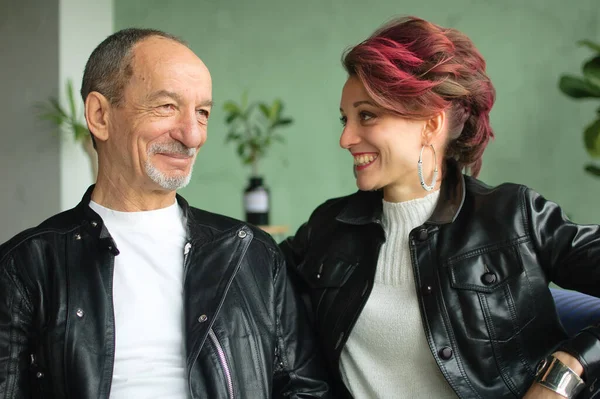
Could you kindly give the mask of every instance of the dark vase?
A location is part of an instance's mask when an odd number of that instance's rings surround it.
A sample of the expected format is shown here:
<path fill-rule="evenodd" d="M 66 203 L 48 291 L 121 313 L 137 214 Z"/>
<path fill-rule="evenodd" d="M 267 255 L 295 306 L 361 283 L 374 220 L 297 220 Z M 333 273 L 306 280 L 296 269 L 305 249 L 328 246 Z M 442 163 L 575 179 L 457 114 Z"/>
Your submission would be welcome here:
<path fill-rule="evenodd" d="M 263 184 L 263 177 L 253 176 L 249 178 L 249 183 L 244 192 L 244 198 L 243 200 L 246 222 L 256 225 L 269 225 L 270 197 L 269 189 Z"/>

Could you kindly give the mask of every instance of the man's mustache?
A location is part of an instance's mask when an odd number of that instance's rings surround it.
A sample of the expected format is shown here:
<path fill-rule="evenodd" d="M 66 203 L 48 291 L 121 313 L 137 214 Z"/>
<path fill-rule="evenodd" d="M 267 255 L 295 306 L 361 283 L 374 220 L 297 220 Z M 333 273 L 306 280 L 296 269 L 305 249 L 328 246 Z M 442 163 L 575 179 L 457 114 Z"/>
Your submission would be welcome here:
<path fill-rule="evenodd" d="M 148 154 L 152 155 L 157 153 L 170 154 L 184 155 L 189 157 L 193 157 L 196 153 L 197 149 L 195 148 L 190 148 L 177 141 L 167 143 L 155 143 L 150 146 L 148 150 Z"/>

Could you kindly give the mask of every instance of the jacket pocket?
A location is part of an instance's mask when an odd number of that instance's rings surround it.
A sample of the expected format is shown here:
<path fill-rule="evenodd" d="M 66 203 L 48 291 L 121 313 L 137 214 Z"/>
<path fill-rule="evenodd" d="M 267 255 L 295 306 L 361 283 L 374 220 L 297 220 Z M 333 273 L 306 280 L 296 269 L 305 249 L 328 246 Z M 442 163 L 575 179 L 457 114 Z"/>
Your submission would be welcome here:
<path fill-rule="evenodd" d="M 350 262 L 341 256 L 335 255 L 327 255 L 323 257 L 309 257 L 299 266 L 299 270 L 304 279 L 311 288 L 315 289 L 338 288 L 344 285 L 358 264 L 357 262 Z"/>
<path fill-rule="evenodd" d="M 333 254 L 329 254 L 322 256 L 310 256 L 301 264 L 299 268 L 303 278 L 310 287 L 310 307 L 312 308 L 311 319 L 316 320 L 318 325 L 323 328 L 329 334 L 333 331 L 344 314 L 347 307 L 348 300 L 344 300 L 345 305 L 341 306 L 339 302 L 340 294 L 343 290 L 344 286 L 356 268 L 358 264 L 357 260 L 352 261 L 341 255 Z M 332 312 L 333 308 L 337 311 Z"/>
<path fill-rule="evenodd" d="M 520 332 L 535 316 L 535 305 L 529 280 L 522 263 L 517 244 L 514 244 L 500 248 L 475 250 L 449 261 L 449 270 L 452 287 L 455 291 L 458 301 L 458 310 L 462 315 L 467 334 L 470 338 L 475 339 L 498 341 L 508 341 Z"/>

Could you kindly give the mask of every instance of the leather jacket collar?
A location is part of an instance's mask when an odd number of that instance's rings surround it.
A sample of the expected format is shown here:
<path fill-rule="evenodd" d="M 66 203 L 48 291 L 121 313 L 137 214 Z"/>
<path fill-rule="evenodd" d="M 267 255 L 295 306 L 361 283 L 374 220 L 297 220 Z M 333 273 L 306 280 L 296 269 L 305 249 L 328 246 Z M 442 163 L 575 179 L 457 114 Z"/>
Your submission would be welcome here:
<path fill-rule="evenodd" d="M 100 245 L 110 251 L 115 256 L 120 253 L 114 241 L 99 215 L 89 206 L 95 185 L 91 185 L 86 191 L 81 200 L 75 209 L 83 222 L 83 227 L 89 232 L 91 236 L 99 240 Z M 188 238 L 194 242 L 201 242 L 210 239 L 214 234 L 213 229 L 205 228 L 204 224 L 199 221 L 195 221 L 193 212 L 190 211 L 190 207 L 188 203 L 184 198 L 177 194 L 176 199 L 183 212 L 184 218 L 186 222 Z"/>

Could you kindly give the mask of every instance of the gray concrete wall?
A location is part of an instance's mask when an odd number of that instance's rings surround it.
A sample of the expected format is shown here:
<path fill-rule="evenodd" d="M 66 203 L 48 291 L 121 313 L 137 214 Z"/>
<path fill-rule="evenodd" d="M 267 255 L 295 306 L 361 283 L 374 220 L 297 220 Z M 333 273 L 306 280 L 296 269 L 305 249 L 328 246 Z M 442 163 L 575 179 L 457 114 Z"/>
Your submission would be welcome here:
<path fill-rule="evenodd" d="M 0 243 L 26 228 L 34 226 L 60 210 L 60 142 L 51 125 L 38 121 L 35 108 L 36 103 L 58 94 L 59 68 L 59 13 L 58 0 L 22 0 L 16 1 L 0 0 L 0 188 Z"/>

